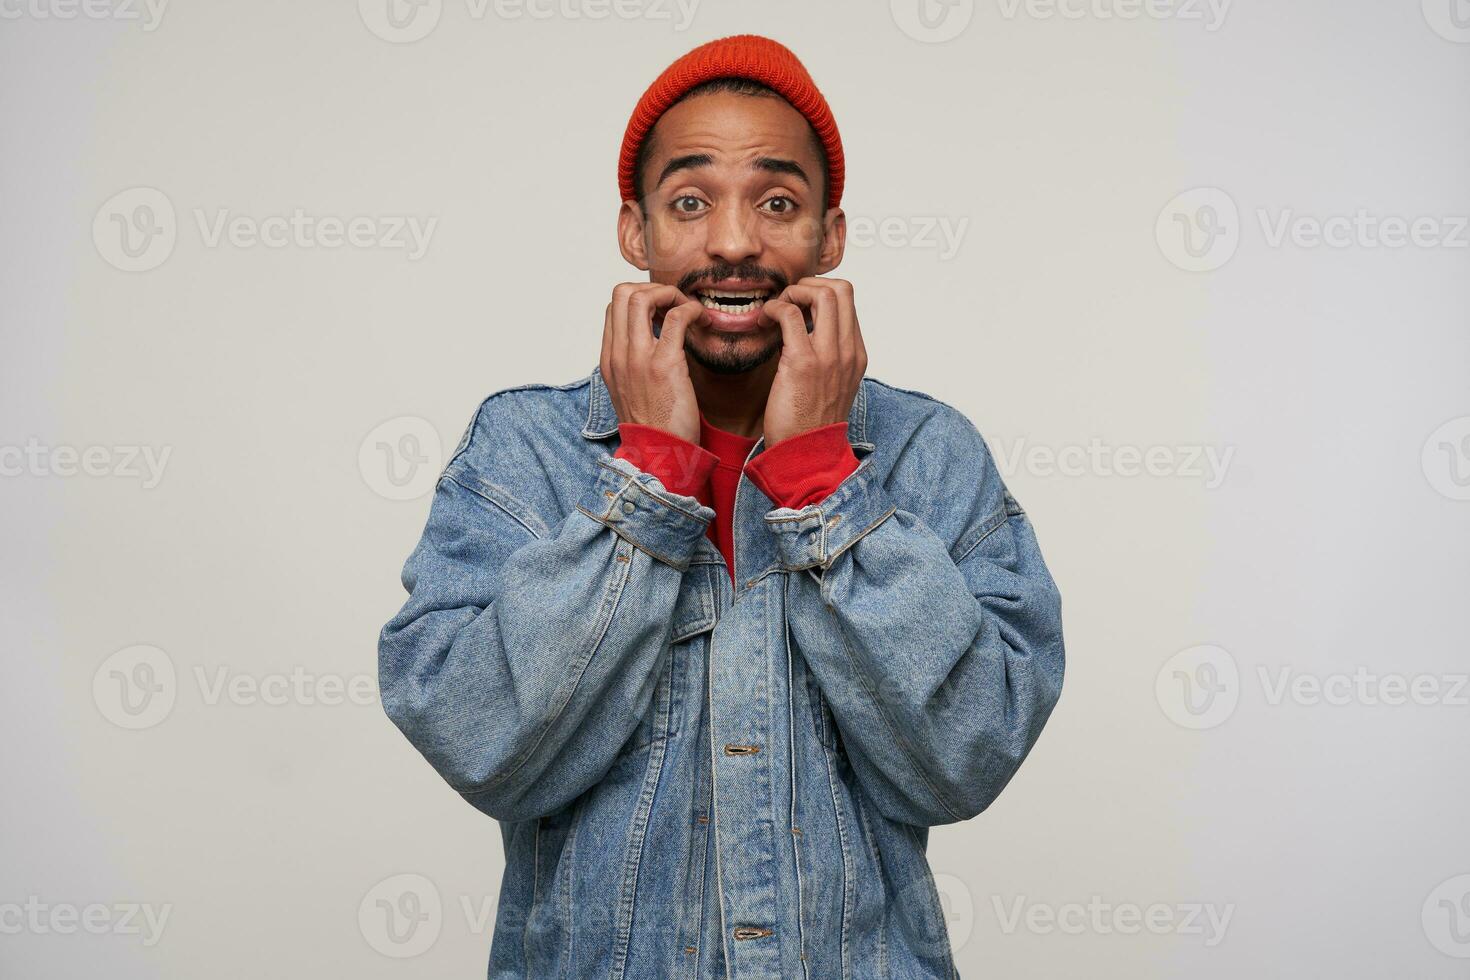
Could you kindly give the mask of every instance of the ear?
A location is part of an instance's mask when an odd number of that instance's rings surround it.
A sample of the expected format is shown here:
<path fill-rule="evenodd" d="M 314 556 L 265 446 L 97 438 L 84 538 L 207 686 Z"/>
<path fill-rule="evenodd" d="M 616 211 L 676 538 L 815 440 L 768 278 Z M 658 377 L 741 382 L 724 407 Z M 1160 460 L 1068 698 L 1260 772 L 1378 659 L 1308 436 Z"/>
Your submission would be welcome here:
<path fill-rule="evenodd" d="M 641 271 L 649 271 L 645 245 L 645 219 L 639 201 L 627 200 L 621 204 L 617 220 L 617 235 L 621 254 L 626 261 Z"/>
<path fill-rule="evenodd" d="M 818 275 L 824 275 L 837 267 L 840 263 L 845 251 L 846 222 L 844 213 L 841 208 L 835 207 L 827 210 L 823 220 L 823 235 L 818 260 Z"/>

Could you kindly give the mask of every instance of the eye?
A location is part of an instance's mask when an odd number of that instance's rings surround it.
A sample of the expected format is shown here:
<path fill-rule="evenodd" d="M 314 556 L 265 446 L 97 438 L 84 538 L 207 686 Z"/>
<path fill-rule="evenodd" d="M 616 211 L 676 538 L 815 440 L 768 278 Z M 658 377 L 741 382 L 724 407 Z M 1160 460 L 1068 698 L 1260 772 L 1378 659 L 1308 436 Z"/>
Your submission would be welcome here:
<path fill-rule="evenodd" d="M 761 206 L 770 213 L 776 215 L 788 215 L 794 213 L 797 208 L 796 202 L 789 197 L 782 195 L 777 195 L 766 200 Z"/>
<path fill-rule="evenodd" d="M 672 208 L 677 212 L 683 214 L 694 214 L 704 209 L 705 203 L 695 195 L 680 195 L 671 201 Z"/>

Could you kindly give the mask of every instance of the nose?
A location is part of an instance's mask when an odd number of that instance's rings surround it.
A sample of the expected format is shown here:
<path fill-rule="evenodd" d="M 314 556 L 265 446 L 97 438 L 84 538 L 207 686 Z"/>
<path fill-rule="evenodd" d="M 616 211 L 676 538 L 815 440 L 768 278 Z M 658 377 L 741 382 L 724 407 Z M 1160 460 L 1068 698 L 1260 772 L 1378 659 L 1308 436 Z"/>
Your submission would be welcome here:
<path fill-rule="evenodd" d="M 737 206 L 721 205 L 716 207 L 707 224 L 707 235 L 706 250 L 709 256 L 736 265 L 760 256 L 762 248 L 756 231 L 755 216 L 743 208 Z"/>

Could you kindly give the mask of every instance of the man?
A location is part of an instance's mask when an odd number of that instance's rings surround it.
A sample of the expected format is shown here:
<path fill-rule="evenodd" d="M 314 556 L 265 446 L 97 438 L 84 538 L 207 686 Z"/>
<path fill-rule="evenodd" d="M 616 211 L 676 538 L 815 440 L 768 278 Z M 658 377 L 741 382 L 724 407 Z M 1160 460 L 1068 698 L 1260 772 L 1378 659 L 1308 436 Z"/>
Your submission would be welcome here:
<path fill-rule="evenodd" d="M 1059 598 L 1025 514 L 1006 490 L 977 431 L 960 412 L 932 397 L 870 379 L 850 284 L 824 276 L 840 263 L 844 241 L 842 144 L 827 104 L 791 51 L 766 38 L 739 36 L 709 43 L 680 58 L 646 92 L 631 118 L 619 163 L 619 248 L 650 282 L 616 286 L 605 314 L 599 367 L 569 385 L 528 384 L 486 398 L 440 478 L 424 534 L 403 570 L 409 601 L 381 632 L 379 655 L 384 706 L 391 718 L 465 800 L 501 822 L 506 862 L 490 959 L 492 978 L 954 978 L 941 903 L 925 858 L 927 827 L 971 818 L 996 798 L 1034 744 L 1058 697 L 1064 670 Z"/>

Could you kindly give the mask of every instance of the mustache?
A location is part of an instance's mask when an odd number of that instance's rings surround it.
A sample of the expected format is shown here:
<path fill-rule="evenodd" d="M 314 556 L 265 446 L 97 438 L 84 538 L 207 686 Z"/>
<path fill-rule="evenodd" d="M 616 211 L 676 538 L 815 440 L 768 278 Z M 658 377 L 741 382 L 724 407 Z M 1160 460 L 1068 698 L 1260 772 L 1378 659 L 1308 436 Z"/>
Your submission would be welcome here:
<path fill-rule="evenodd" d="M 734 264 L 728 263 L 717 263 L 710 266 L 694 270 L 681 277 L 678 284 L 680 291 L 688 294 L 697 283 L 705 281 L 719 281 L 724 279 L 765 280 L 771 283 L 777 295 L 790 285 L 789 279 L 778 270 L 749 263 Z"/>

